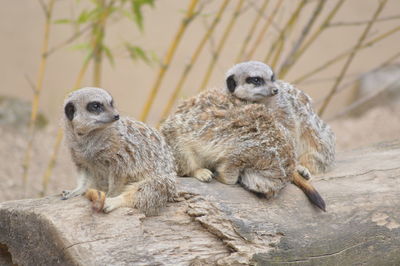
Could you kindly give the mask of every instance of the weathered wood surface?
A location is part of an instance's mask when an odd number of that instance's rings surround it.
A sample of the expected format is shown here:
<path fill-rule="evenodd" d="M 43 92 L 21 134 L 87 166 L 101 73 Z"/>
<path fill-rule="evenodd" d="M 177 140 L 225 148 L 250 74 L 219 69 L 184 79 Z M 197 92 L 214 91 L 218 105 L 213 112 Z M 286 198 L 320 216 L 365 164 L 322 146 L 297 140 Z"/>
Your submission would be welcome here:
<path fill-rule="evenodd" d="M 378 144 L 367 148 L 339 154 L 336 167 L 331 172 L 314 178 L 312 182 L 326 200 L 328 212 L 324 213 L 310 205 L 303 193 L 293 185 L 288 185 L 277 198 L 268 201 L 244 190 L 238 186 L 227 186 L 214 181 L 208 184 L 189 178 L 179 179 L 179 188 L 182 201 L 169 204 L 158 217 L 145 217 L 134 210 L 123 208 L 109 214 L 93 213 L 87 200 L 81 197 L 62 202 L 58 196 L 0 203 L 0 245 L 0 256 L 6 261 L 6 247 L 11 254 L 13 262 L 22 265 L 201 265 L 224 264 L 299 265 L 400 265 L 400 141 Z"/>

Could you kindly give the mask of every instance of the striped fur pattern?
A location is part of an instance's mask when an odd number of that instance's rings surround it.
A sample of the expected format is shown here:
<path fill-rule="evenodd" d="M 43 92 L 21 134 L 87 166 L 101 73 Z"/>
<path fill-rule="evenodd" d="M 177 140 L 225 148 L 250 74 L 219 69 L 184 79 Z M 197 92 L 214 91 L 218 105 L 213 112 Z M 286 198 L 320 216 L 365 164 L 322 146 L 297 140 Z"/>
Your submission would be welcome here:
<path fill-rule="evenodd" d="M 299 172 L 304 174 L 308 170 L 313 174 L 321 173 L 328 171 L 334 162 L 335 156 L 335 137 L 333 132 L 329 126 L 314 112 L 311 98 L 306 94 L 292 85 L 282 80 L 278 80 L 271 68 L 262 62 L 252 61 L 237 64 L 230 69 L 226 74 L 227 82 L 229 78 L 234 80 L 236 86 L 234 90 L 228 88 L 230 84 L 224 89 L 225 93 L 230 94 L 237 98 L 253 103 L 261 103 L 268 107 L 276 118 L 289 130 L 291 135 L 295 142 L 296 157 L 299 162 Z M 255 86 L 245 81 L 250 77 L 256 76 L 262 78 L 265 82 L 260 86 Z M 277 94 L 271 94 L 271 90 L 276 90 Z"/>
<path fill-rule="evenodd" d="M 65 101 L 65 133 L 72 157 L 79 173 L 77 189 L 62 192 L 62 198 L 66 199 L 83 194 L 89 188 L 107 192 L 103 209 L 106 213 L 123 206 L 134 207 L 149 215 L 153 215 L 169 201 L 173 199 L 175 192 L 175 181 L 176 173 L 173 155 L 163 137 L 157 131 L 141 122 L 126 117 L 120 118 L 114 106 L 112 96 L 103 89 L 95 88 L 84 88 L 70 94 Z"/>
<path fill-rule="evenodd" d="M 291 137 L 291 133 L 272 111 L 263 104 L 254 103 L 235 97 L 230 93 L 213 89 L 204 92 L 180 104 L 176 112 L 166 119 L 161 127 L 161 131 L 172 149 L 177 163 L 178 175 L 183 176 L 193 176 L 203 181 L 210 181 L 213 176 L 221 182 L 227 184 L 234 184 L 238 182 L 244 187 L 252 191 L 263 194 L 267 197 L 273 197 L 289 182 L 294 181 L 297 164 L 295 150 L 295 144 Z"/>

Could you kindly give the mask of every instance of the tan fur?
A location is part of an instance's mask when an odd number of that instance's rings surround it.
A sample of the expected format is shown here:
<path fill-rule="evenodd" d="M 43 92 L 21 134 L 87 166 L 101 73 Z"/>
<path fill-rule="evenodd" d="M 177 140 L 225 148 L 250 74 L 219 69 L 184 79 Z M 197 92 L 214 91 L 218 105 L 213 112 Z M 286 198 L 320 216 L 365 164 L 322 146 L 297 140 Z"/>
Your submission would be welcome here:
<path fill-rule="evenodd" d="M 312 101 L 310 97 L 300 90 L 288 83 L 280 80 L 272 81 L 271 79 L 273 72 L 269 66 L 261 62 L 253 61 L 238 64 L 231 68 L 226 74 L 227 80 L 230 76 L 236 82 L 236 86 L 232 92 L 227 88 L 224 89 L 225 93 L 230 94 L 239 99 L 253 103 L 258 103 L 263 104 L 268 107 L 276 118 L 289 130 L 292 137 L 295 141 L 295 145 L 296 157 L 300 163 L 299 166 L 299 172 L 304 172 L 305 167 L 313 174 L 315 174 L 327 171 L 332 166 L 335 156 L 335 138 L 333 133 L 329 126 L 321 120 L 312 108 Z M 261 77 L 264 81 L 264 84 L 260 86 L 246 83 L 246 78 L 255 76 Z M 272 89 L 277 89 L 278 93 L 274 95 L 270 94 Z M 256 98 L 255 95 L 262 95 L 265 96 Z"/>
<path fill-rule="evenodd" d="M 65 133 L 72 157 L 79 173 L 77 188 L 71 191 L 63 191 L 62 198 L 66 199 L 83 194 L 89 188 L 107 192 L 106 198 L 102 210 L 107 213 L 121 206 L 135 207 L 149 215 L 156 214 L 158 210 L 175 196 L 175 181 L 176 173 L 172 154 L 163 137 L 154 129 L 140 122 L 126 118 L 119 118 L 118 112 L 113 105 L 111 95 L 103 89 L 95 88 L 84 88 L 70 94 L 65 101 Z M 95 208 L 100 208 L 102 203 L 93 192 L 89 191 L 88 198 L 94 200 Z M 93 110 L 94 101 L 102 107 L 98 110 Z"/>
<path fill-rule="evenodd" d="M 214 174 L 216 179 L 225 184 L 234 184 L 239 182 L 246 188 L 255 192 L 262 193 L 268 197 L 272 197 L 284 187 L 287 183 L 292 181 L 297 173 L 297 163 L 294 143 L 289 130 L 277 119 L 274 113 L 263 104 L 255 103 L 240 99 L 220 90 L 208 90 L 195 97 L 180 104 L 177 111 L 168 118 L 161 127 L 161 131 L 172 149 L 177 163 L 178 175 L 185 176 L 193 176 L 203 181 L 210 181 Z"/>
<path fill-rule="evenodd" d="M 94 189 L 88 189 L 85 194 L 85 197 L 91 201 L 92 203 L 92 209 L 98 212 L 102 211 L 105 203 L 106 196 L 105 192 Z"/>

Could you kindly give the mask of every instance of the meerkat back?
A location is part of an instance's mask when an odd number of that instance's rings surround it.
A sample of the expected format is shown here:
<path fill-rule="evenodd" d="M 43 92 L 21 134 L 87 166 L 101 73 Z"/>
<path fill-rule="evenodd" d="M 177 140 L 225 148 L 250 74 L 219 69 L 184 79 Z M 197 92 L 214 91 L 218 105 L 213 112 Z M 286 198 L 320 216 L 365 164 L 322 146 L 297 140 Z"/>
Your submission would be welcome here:
<path fill-rule="evenodd" d="M 319 173 L 327 171 L 334 162 L 335 152 L 335 138 L 331 128 L 313 111 L 311 98 L 303 92 L 290 84 L 280 80 L 276 80 L 276 76 L 269 66 L 261 62 L 252 61 L 237 64 L 227 71 L 226 76 L 226 85 L 225 92 L 250 103 L 256 103 L 263 104 L 269 108 L 273 109 L 276 117 L 284 124 L 286 128 L 292 132 L 292 136 L 295 142 L 297 158 L 303 167 L 301 169 L 307 168 L 313 173 Z"/>
<path fill-rule="evenodd" d="M 292 181 L 302 189 L 314 204 L 322 209 L 326 208 L 323 200 L 315 189 L 307 183 L 297 182 L 298 175 L 295 175 L 296 163 L 294 145 L 289 132 L 276 118 L 271 110 L 260 104 L 254 104 L 243 101 L 217 90 L 209 90 L 191 99 L 187 100 L 178 107 L 178 111 L 172 115 L 163 123 L 161 130 L 173 150 L 178 166 L 178 175 L 193 176 L 202 181 L 210 181 L 213 176 L 222 183 L 229 184 L 241 183 L 246 189 L 271 197 L 281 190 L 288 182 Z"/>

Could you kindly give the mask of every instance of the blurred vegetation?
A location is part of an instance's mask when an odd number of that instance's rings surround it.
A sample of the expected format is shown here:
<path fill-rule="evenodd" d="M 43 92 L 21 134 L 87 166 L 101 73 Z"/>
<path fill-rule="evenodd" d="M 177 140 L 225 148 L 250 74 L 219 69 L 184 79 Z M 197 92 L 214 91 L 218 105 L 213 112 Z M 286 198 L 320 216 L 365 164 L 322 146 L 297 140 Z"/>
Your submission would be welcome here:
<path fill-rule="evenodd" d="M 175 33 L 171 32 L 171 41 L 165 44 L 165 54 L 159 61 L 157 55 L 134 43 L 124 41 L 123 46 L 133 61 L 139 60 L 153 65 L 157 62 L 158 70 L 140 116 L 141 121 L 146 121 L 166 75 L 173 64 L 181 43 L 185 41 L 184 35 L 194 22 L 205 17 L 210 21 L 204 34 L 193 48 L 192 55 L 179 55 L 189 58 L 188 62 L 176 78 L 176 83 L 159 119 L 160 123 L 170 113 L 184 89 L 184 85 L 194 66 L 205 49 L 206 44 L 213 43 L 205 73 L 198 81 L 200 85 L 198 91 L 207 88 L 210 78 L 221 55 L 228 44 L 227 40 L 236 26 L 241 23 L 242 15 L 250 9 L 258 10 L 247 30 L 240 37 L 236 36 L 236 42 L 240 42 L 239 49 L 229 63 L 233 64 L 245 60 L 252 59 L 257 51 L 265 51 L 265 55 L 259 59 L 272 66 L 278 77 L 283 78 L 290 72 L 295 72 L 297 63 L 304 59 L 304 54 L 313 47 L 323 33 L 329 34 L 331 28 L 346 30 L 349 27 L 360 27 L 360 32 L 354 45 L 345 51 L 341 51 L 309 72 L 295 79 L 293 83 L 299 83 L 314 77 L 322 70 L 333 65 L 341 65 L 337 74 L 332 80 L 332 86 L 327 89 L 326 97 L 317 102 L 319 115 L 324 115 L 326 107 L 330 105 L 333 96 L 344 89 L 351 88 L 362 78 L 362 74 L 345 80 L 350 77 L 349 70 L 354 59 L 360 51 L 378 43 L 400 31 L 400 26 L 394 27 L 385 32 L 371 34 L 371 30 L 379 22 L 393 20 L 398 20 L 400 16 L 382 17 L 382 11 L 386 8 L 388 0 L 376 0 L 376 8 L 367 21 L 336 21 L 336 15 L 341 12 L 346 0 L 264 0 L 260 1 L 228 0 L 218 1 L 218 9 L 210 11 L 208 7 L 211 1 L 207 0 L 189 0 L 181 2 L 186 6 L 183 11 L 181 22 Z M 24 161 L 24 181 L 26 185 L 30 160 L 30 154 L 35 133 L 34 125 L 37 118 L 38 105 L 47 63 L 47 57 L 68 47 L 86 52 L 85 56 L 71 90 L 78 89 L 89 67 L 93 67 L 92 82 L 94 86 L 101 86 L 102 75 L 102 67 L 106 58 L 111 65 L 115 64 L 114 52 L 105 41 L 110 19 L 117 21 L 127 19 L 140 31 L 145 32 L 146 19 L 143 14 L 143 8 L 157 9 L 157 0 L 72 0 L 80 12 L 73 18 L 52 19 L 53 11 L 57 6 L 55 0 L 39 0 L 44 12 L 45 21 L 39 73 L 33 95 L 30 128 L 30 138 Z M 48 47 L 50 31 L 54 24 L 68 24 L 76 28 L 75 33 L 60 44 L 50 49 Z M 62 131 L 60 128 L 43 179 L 43 195 L 45 194 L 56 159 L 62 138 Z M 396 61 L 400 56 L 397 50 L 390 58 L 380 60 L 382 66 Z M 221 30 L 222 34 L 213 36 L 223 17 L 228 17 L 228 21 Z M 300 20 L 307 9 L 312 11 L 307 19 Z M 268 46 L 260 45 L 268 38 Z"/>
<path fill-rule="evenodd" d="M 28 173 L 30 165 L 32 148 L 36 130 L 35 125 L 38 119 L 37 113 L 38 111 L 40 94 L 43 87 L 43 81 L 46 69 L 48 57 L 53 53 L 69 45 L 78 50 L 84 50 L 86 54 L 71 91 L 79 88 L 84 77 L 88 69 L 90 63 L 93 63 L 93 85 L 100 87 L 101 83 L 103 58 L 107 57 L 109 63 L 114 64 L 113 52 L 107 45 L 104 40 L 107 29 L 107 21 L 112 17 L 116 17 L 116 19 L 127 18 L 138 28 L 143 32 L 144 26 L 144 18 L 142 12 L 143 7 L 147 6 L 154 7 L 154 0 L 102 0 L 76 1 L 76 5 L 86 2 L 90 2 L 90 8 L 83 8 L 81 12 L 75 17 L 52 20 L 54 5 L 55 7 L 55 0 L 48 0 L 46 4 L 43 0 L 38 0 L 41 6 L 45 17 L 44 32 L 37 84 L 33 89 L 33 94 L 31 115 L 31 119 L 29 125 L 29 139 L 24 158 L 23 164 L 23 182 L 26 187 L 28 179 Z M 76 28 L 76 32 L 61 44 L 49 50 L 48 46 L 50 35 L 50 31 L 52 24 L 70 24 Z M 42 195 L 46 194 L 49 181 L 56 162 L 63 135 L 61 127 L 58 131 L 53 150 L 42 179 Z M 124 45 L 133 60 L 141 60 L 150 63 L 152 58 L 145 50 L 140 47 L 130 43 L 125 43 Z M 81 37 L 85 39 L 81 43 Z"/>
<path fill-rule="evenodd" d="M 0 125 L 4 125 L 11 128 L 20 130 L 24 130 L 30 122 L 31 113 L 31 109 L 29 103 L 25 101 L 18 98 L 11 97 L 5 96 L 0 96 Z M 36 129 L 41 129 L 45 128 L 49 121 L 43 113 L 39 112 L 36 115 L 35 123 L 34 125 Z"/>

